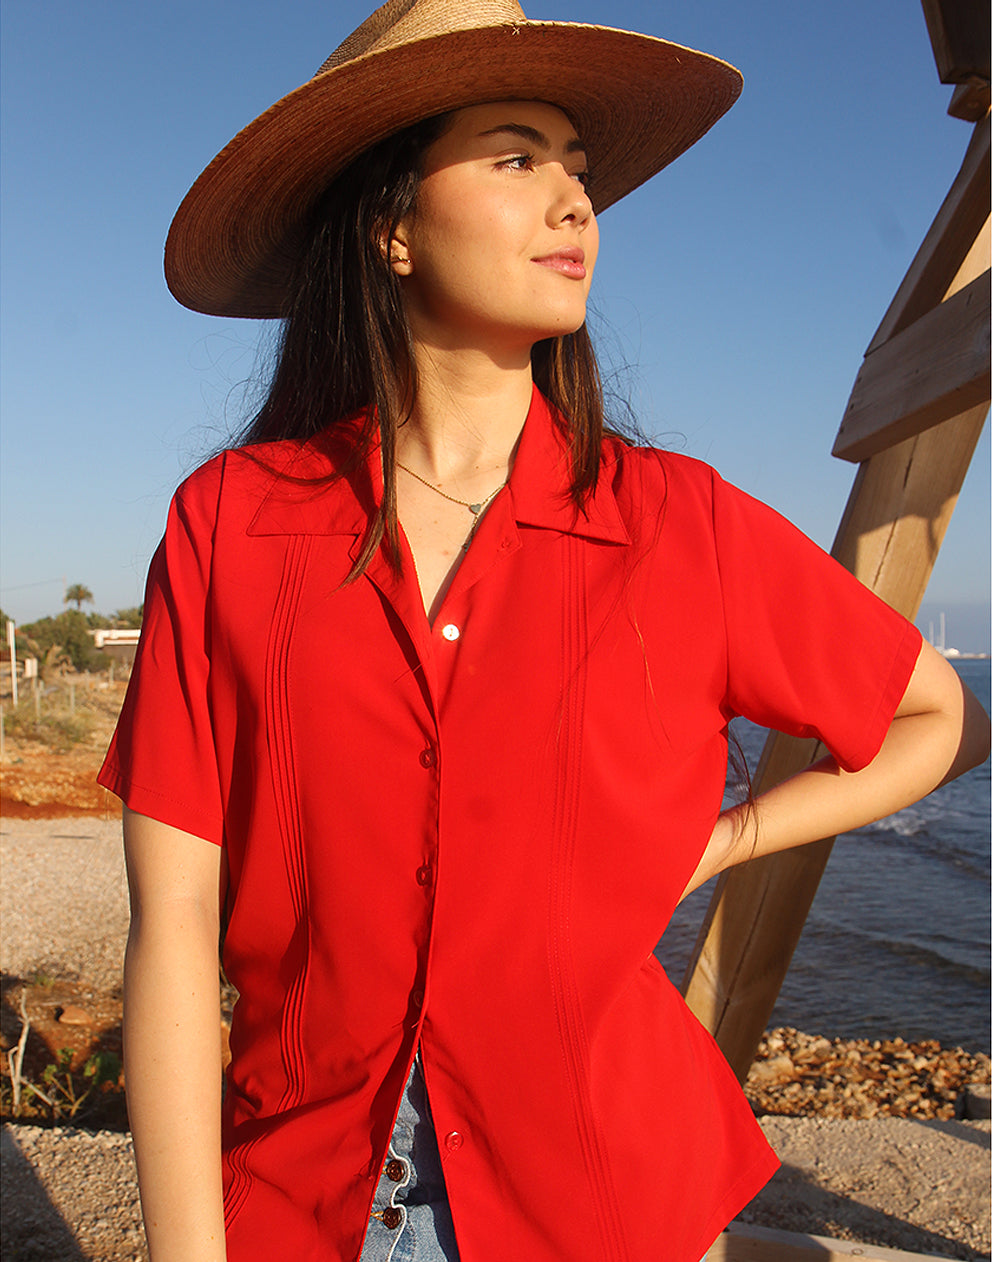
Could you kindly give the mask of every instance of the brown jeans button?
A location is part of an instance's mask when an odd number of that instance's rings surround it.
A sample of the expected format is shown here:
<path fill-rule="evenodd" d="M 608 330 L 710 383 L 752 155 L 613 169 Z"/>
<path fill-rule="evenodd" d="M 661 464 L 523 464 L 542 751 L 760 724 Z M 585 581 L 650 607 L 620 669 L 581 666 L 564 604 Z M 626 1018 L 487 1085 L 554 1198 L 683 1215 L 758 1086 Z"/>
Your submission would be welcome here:
<path fill-rule="evenodd" d="M 393 1206 L 387 1206 L 382 1212 L 382 1222 L 386 1228 L 392 1230 L 399 1226 L 403 1217 L 401 1210 L 397 1207 Z"/>
<path fill-rule="evenodd" d="M 388 1178 L 394 1182 L 399 1182 L 403 1180 L 406 1174 L 406 1165 L 402 1160 L 396 1159 L 390 1159 L 385 1166 L 385 1172 Z"/>

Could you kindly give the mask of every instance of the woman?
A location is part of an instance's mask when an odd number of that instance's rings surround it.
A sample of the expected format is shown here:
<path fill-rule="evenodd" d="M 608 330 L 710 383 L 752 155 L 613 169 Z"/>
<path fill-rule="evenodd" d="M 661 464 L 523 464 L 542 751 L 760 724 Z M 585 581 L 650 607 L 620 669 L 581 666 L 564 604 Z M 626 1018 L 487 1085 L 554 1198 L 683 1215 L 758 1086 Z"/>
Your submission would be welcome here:
<path fill-rule="evenodd" d="M 784 522 L 692 460 L 635 448 L 603 432 L 601 397 L 582 321 L 599 240 L 595 215 L 697 139 L 736 98 L 740 77 L 718 60 L 623 31 L 527 22 L 512 0 L 455 6 L 392 0 L 347 40 L 316 77 L 249 126 L 202 175 L 177 214 L 166 253 L 170 287 L 190 307 L 222 314 L 287 316 L 285 341 L 269 397 L 241 447 L 209 462 L 179 489 L 150 575 L 141 653 L 101 782 L 122 796 L 133 914 L 126 969 L 126 1045 L 129 1104 L 152 1259 L 568 1259 L 694 1262 L 776 1166 L 728 1069 L 651 954 L 678 898 L 733 862 L 848 829 L 897 809 L 984 757 L 988 739 L 953 672 L 913 630 Z M 747 808 L 720 813 L 730 715 L 822 738 L 832 755 Z M 221 1126 L 216 943 L 223 925 L 225 970 L 240 991 Z"/>

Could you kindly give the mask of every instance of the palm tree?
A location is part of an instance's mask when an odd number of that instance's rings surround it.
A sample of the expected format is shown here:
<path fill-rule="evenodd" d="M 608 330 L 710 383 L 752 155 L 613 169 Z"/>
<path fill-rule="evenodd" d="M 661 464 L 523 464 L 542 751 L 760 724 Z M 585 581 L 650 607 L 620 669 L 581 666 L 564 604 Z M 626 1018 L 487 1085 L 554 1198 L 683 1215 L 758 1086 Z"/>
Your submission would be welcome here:
<path fill-rule="evenodd" d="M 64 599 L 64 604 L 75 603 L 77 611 L 81 611 L 81 607 L 82 603 L 92 603 L 94 598 L 90 589 L 83 584 L 79 583 L 75 583 L 66 588 Z"/>

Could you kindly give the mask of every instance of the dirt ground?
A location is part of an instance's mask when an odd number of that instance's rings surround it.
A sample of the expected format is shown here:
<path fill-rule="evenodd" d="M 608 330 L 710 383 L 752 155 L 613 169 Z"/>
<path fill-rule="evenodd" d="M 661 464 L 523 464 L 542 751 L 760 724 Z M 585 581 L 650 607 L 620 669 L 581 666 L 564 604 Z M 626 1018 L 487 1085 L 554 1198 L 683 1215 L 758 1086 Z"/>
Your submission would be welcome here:
<path fill-rule="evenodd" d="M 32 681 L 21 681 L 18 710 L 13 710 L 9 679 L 0 693 L 4 715 L 3 751 L 0 760 L 0 816 L 10 819 L 55 819 L 67 816 L 109 816 L 119 814 L 119 802 L 94 780 L 110 739 L 123 699 L 127 682 L 99 676 L 63 676 L 36 688 Z"/>

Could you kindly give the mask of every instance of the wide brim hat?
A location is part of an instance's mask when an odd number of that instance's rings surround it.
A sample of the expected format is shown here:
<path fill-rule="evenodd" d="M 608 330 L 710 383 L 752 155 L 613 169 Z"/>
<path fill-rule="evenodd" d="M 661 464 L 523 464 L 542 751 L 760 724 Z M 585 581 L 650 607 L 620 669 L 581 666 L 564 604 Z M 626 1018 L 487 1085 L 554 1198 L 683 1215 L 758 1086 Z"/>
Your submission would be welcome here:
<path fill-rule="evenodd" d="M 722 60 L 661 39 L 597 25 L 528 21 L 516 0 L 389 0 L 337 48 L 311 79 L 282 98 L 240 132 L 207 167 L 185 197 L 172 223 L 165 250 L 166 280 L 175 298 L 191 309 L 214 315 L 267 318 L 285 315 L 290 277 L 299 253 L 309 210 L 333 178 L 367 147 L 417 121 L 464 106 L 509 99 L 546 101 L 565 111 L 582 139 L 593 176 L 590 194 L 597 214 L 665 167 L 703 135 L 735 101 L 743 85 L 739 72 Z"/>

